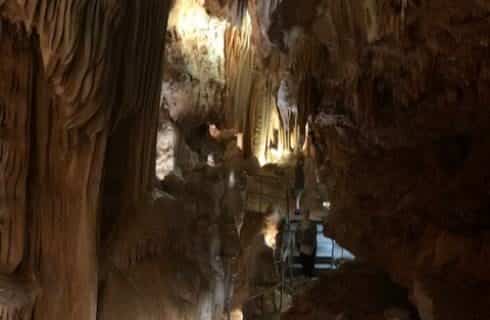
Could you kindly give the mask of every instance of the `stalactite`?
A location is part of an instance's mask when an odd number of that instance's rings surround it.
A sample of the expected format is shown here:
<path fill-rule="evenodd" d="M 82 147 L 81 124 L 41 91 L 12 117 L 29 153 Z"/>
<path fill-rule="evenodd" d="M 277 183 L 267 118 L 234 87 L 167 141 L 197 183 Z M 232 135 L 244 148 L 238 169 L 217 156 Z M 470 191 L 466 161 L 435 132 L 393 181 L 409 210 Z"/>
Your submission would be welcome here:
<path fill-rule="evenodd" d="M 298 41 L 291 49 L 290 58 L 290 69 L 299 86 L 298 99 L 298 105 L 297 134 L 302 137 L 305 133 L 304 130 L 308 115 L 313 114 L 314 108 L 319 106 L 317 104 L 318 103 L 312 95 L 318 82 L 328 73 L 327 59 L 324 57 L 329 55 L 323 46 L 317 41 L 304 35 Z"/>
<path fill-rule="evenodd" d="M 247 130 L 244 137 L 248 137 L 251 150 L 259 159 L 262 164 L 271 161 L 277 161 L 278 155 L 272 156 L 268 145 L 274 130 L 278 130 L 277 153 L 289 152 L 291 145 L 287 128 L 288 124 L 278 120 L 279 115 L 276 104 L 276 96 L 278 85 L 277 74 L 262 74 L 257 71 L 256 58 L 256 53 L 251 41 L 251 24 L 250 17 L 247 13 L 242 29 L 231 26 L 227 29 L 225 36 L 225 70 L 227 89 L 226 110 L 228 110 L 226 122 L 228 126 L 241 131 Z M 278 54 L 272 56 L 272 60 L 278 65 L 282 64 Z"/>
<path fill-rule="evenodd" d="M 233 0 L 228 2 L 229 10 L 230 10 L 232 14 L 231 19 L 232 25 L 240 27 L 244 24 L 242 23 L 247 23 L 246 21 L 246 17 L 248 10 L 248 0 Z"/>
<path fill-rule="evenodd" d="M 227 87 L 227 94 L 225 103 L 225 107 L 229 115 L 226 120 L 227 126 L 237 129 L 239 131 L 243 131 L 246 126 L 247 117 L 250 104 L 250 97 L 254 79 L 255 61 L 255 52 L 251 45 L 251 31 L 250 18 L 247 14 L 243 27 L 241 28 L 230 26 L 225 33 L 225 71 Z"/>
<path fill-rule="evenodd" d="M 277 161 L 277 159 L 273 159 L 269 145 L 274 129 L 279 130 L 277 150 L 281 151 L 285 150 L 286 142 L 284 138 L 284 128 L 279 121 L 279 116 L 276 104 L 275 94 L 277 87 L 277 82 L 274 76 L 269 76 L 257 80 L 254 86 L 250 107 L 250 111 L 252 115 L 252 125 L 251 129 L 253 133 L 252 140 L 252 149 L 261 164 Z"/>

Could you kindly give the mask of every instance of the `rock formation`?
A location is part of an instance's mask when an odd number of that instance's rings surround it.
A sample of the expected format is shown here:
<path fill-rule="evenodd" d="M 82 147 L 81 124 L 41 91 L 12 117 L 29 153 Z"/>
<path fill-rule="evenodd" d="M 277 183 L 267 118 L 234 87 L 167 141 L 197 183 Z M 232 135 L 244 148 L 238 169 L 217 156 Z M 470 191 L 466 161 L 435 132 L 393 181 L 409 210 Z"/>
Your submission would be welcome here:
<path fill-rule="evenodd" d="M 296 298 L 296 302 L 283 319 L 303 319 L 314 320 L 318 319 L 333 320 L 349 319 L 354 320 L 358 319 L 375 320 L 407 320 L 414 319 L 414 311 L 406 301 L 406 292 L 393 284 L 383 272 L 361 264 L 351 263 L 340 266 L 340 270 L 330 271 L 325 274 L 319 282 L 312 287 L 305 290 Z"/>
<path fill-rule="evenodd" d="M 161 31 L 169 10 L 169 1 L 128 2 L 61 0 L 23 1 L 7 0 L 0 2 L 1 29 L 0 62 L 1 67 L 0 112 L 1 116 L 0 191 L 2 220 L 1 275 L 37 284 L 22 285 L 21 291 L 39 286 L 41 290 L 31 289 L 29 293 L 19 292 L 12 296 L 16 301 L 2 300 L 0 319 L 97 319 L 98 281 L 103 275 L 99 266 L 103 258 L 103 245 L 110 230 L 109 226 L 127 211 L 133 211 L 151 189 L 153 184 L 156 123 L 158 112 L 164 38 Z"/>
<path fill-rule="evenodd" d="M 395 281 L 409 289 L 413 302 L 418 306 L 422 319 L 484 319 L 488 317 L 488 253 L 488 239 L 487 148 L 489 88 L 488 78 L 490 21 L 488 3 L 480 1 L 315 1 L 316 11 L 308 13 L 315 17 L 306 21 L 291 15 L 313 7 L 305 2 L 300 3 L 303 8 L 287 9 L 298 4 L 284 0 L 276 11 L 269 34 L 272 41 L 278 32 L 287 33 L 300 27 L 326 50 L 324 72 L 320 64 L 312 74 L 324 93 L 316 100 L 314 127 L 321 177 L 327 186 L 332 209 L 326 223 L 326 232 L 360 257 L 387 270 Z"/>
<path fill-rule="evenodd" d="M 398 288 L 377 272 L 343 269 L 329 279 L 368 279 L 369 286 L 387 288 L 403 295 L 394 306 L 410 301 L 422 320 L 489 319 L 490 292 L 490 245 L 489 150 L 490 112 L 490 3 L 486 0 L 269 0 L 143 0 L 139 1 L 87 0 L 0 0 L 0 319 L 146 319 L 218 319 L 229 310 L 237 317 L 256 292 L 256 282 L 274 282 L 272 247 L 277 229 L 267 203 L 247 197 L 260 173 L 277 179 L 264 188 L 277 194 L 276 208 L 284 216 L 289 210 L 290 169 L 300 151 L 309 156 L 307 206 L 313 208 L 328 199 L 330 208 L 323 230 L 364 262 L 386 272 Z M 302 320 L 297 308 L 319 305 L 326 290 L 340 290 L 322 279 L 310 293 L 300 295 L 290 315 Z M 389 311 L 390 303 L 368 300 L 372 318 L 403 318 L 399 310 Z M 327 316 L 346 320 L 348 315 L 337 309 Z"/>

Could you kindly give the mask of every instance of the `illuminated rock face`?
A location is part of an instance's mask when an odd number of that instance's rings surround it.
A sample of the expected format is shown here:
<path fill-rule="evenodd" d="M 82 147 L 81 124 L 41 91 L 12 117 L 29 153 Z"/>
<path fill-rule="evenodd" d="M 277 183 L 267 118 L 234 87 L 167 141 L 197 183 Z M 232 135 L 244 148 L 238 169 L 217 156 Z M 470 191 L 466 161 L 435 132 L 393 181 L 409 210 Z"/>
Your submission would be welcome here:
<path fill-rule="evenodd" d="M 265 44 L 268 38 L 257 34 L 259 29 L 256 10 L 263 7 L 252 1 L 204 1 L 202 8 L 196 1 L 178 0 L 171 14 L 167 33 L 168 43 L 166 51 L 167 70 L 164 76 L 162 96 L 162 107 L 167 110 L 172 120 L 179 124 L 184 135 L 188 138 L 191 130 L 206 122 L 216 123 L 220 128 L 236 130 L 243 138 L 242 148 L 247 156 L 254 155 L 262 165 L 269 163 L 281 163 L 289 161 L 292 154 L 300 149 L 300 136 L 304 131 L 305 119 L 301 118 L 303 114 L 293 105 L 283 108 L 277 108 L 278 101 L 283 102 L 278 96 L 281 81 L 287 79 L 282 71 L 287 68 L 289 59 L 284 60 L 279 50 L 272 50 L 272 44 L 267 45 L 269 53 L 265 53 L 261 41 Z M 293 101 L 297 94 L 298 88 L 294 88 L 289 95 Z M 278 4 L 272 4 L 267 10 L 271 10 Z M 275 70 L 268 69 L 273 65 Z"/>
<path fill-rule="evenodd" d="M 224 72 L 225 58 L 225 31 L 229 24 L 226 20 L 222 20 L 208 15 L 202 6 L 193 0 L 177 0 L 170 14 L 167 32 L 166 61 L 167 69 L 163 83 L 162 100 L 163 105 L 168 111 L 172 119 L 180 123 L 185 123 L 184 127 L 207 120 L 211 114 L 222 113 L 225 76 Z"/>

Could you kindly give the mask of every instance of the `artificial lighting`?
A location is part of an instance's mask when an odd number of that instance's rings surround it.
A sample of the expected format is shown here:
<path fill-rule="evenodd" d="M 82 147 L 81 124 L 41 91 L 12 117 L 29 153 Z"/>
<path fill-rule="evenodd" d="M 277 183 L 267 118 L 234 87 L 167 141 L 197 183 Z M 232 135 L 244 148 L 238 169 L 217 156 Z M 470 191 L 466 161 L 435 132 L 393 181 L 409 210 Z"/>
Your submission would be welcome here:
<path fill-rule="evenodd" d="M 243 133 L 240 132 L 236 134 L 236 141 L 237 141 L 236 143 L 238 148 L 243 151 L 244 140 L 242 139 L 244 138 Z"/>
<path fill-rule="evenodd" d="M 215 167 L 216 165 L 215 161 L 214 156 L 213 154 L 208 154 L 207 159 L 207 164 L 211 167 Z"/>
<path fill-rule="evenodd" d="M 330 209 L 331 205 L 332 204 L 328 201 L 324 201 L 322 205 L 323 205 L 324 208 L 329 209 Z"/>
<path fill-rule="evenodd" d="M 272 161 L 277 163 L 283 160 L 288 156 L 290 155 L 290 152 L 291 151 L 280 148 L 282 149 L 270 149 L 271 157 L 271 159 Z"/>
<path fill-rule="evenodd" d="M 276 148 L 272 148 L 271 147 L 270 152 L 273 157 L 273 158 L 277 159 L 281 157 L 283 153 L 282 150 L 280 150 Z"/>
<path fill-rule="evenodd" d="M 210 136 L 214 138 L 215 139 L 219 139 L 219 138 L 221 134 L 220 130 L 217 128 L 215 124 L 210 124 L 209 127 L 209 132 Z"/>
<path fill-rule="evenodd" d="M 275 249 L 276 247 L 276 237 L 278 232 L 277 229 L 268 229 L 266 233 L 264 235 L 264 239 L 265 245 L 272 249 Z"/>
<path fill-rule="evenodd" d="M 257 157 L 257 158 L 260 166 L 262 167 L 267 164 L 267 161 L 264 155 L 262 154 Z"/>
<path fill-rule="evenodd" d="M 244 318 L 244 317 L 243 313 L 241 309 L 234 309 L 230 314 L 231 320 L 243 320 Z"/>
<path fill-rule="evenodd" d="M 265 225 L 263 231 L 265 245 L 270 248 L 275 249 L 276 247 L 276 239 L 278 232 L 279 232 L 278 227 L 280 220 L 280 216 L 278 212 L 274 210 L 266 217 Z"/>
<path fill-rule="evenodd" d="M 234 188 L 235 184 L 236 186 L 236 181 L 235 172 L 232 170 L 229 174 L 228 183 L 228 187 L 230 188 Z"/>
<path fill-rule="evenodd" d="M 265 233 L 264 234 L 264 241 L 267 247 L 274 249 L 276 248 L 276 237 L 278 232 L 277 228 L 276 228 L 270 227 L 272 228 L 267 228 Z"/>

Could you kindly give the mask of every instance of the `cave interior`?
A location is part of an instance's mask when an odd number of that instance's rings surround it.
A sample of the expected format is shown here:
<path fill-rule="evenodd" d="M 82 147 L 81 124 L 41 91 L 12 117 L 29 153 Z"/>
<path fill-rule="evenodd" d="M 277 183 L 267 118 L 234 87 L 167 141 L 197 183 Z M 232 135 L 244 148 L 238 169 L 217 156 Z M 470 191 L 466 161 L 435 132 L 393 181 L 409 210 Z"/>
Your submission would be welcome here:
<path fill-rule="evenodd" d="M 488 0 L 0 0 L 0 320 L 490 320 L 490 7 Z M 301 231 L 314 230 L 313 277 L 308 276 Z"/>

